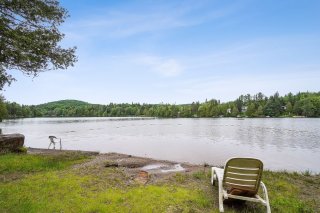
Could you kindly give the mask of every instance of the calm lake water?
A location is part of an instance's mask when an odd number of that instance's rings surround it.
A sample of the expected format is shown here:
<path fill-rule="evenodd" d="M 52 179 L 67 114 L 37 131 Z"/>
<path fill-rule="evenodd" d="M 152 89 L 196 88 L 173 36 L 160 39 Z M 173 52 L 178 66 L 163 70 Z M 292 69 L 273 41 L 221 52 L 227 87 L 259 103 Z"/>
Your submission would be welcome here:
<path fill-rule="evenodd" d="M 283 169 L 301 171 L 310 170 L 314 172 L 320 172 L 320 119 L 292 118 L 248 119 L 240 120 L 231 118 L 207 119 L 153 119 L 131 118 L 36 118 L 32 119 L 4 120 L 0 125 L 4 134 L 11 133 L 21 133 L 25 135 L 25 145 L 38 148 L 47 148 L 49 143 L 48 135 L 54 135 L 62 138 L 63 149 L 87 150 L 105 152 L 116 152 L 148 157 L 201 164 L 205 162 L 216 165 L 223 165 L 228 158 L 236 156 L 248 156 L 262 159 L 266 168 L 276 170 Z"/>

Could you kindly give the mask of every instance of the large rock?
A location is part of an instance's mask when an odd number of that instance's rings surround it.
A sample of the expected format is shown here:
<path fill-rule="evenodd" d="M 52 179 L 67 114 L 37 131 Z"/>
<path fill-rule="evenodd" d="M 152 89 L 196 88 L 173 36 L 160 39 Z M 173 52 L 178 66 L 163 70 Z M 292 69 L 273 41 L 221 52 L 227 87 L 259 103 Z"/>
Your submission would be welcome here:
<path fill-rule="evenodd" d="M 21 134 L 4 134 L 0 135 L 0 153 L 11 152 L 15 152 L 19 151 L 23 147 L 24 141 L 25 136 Z"/>

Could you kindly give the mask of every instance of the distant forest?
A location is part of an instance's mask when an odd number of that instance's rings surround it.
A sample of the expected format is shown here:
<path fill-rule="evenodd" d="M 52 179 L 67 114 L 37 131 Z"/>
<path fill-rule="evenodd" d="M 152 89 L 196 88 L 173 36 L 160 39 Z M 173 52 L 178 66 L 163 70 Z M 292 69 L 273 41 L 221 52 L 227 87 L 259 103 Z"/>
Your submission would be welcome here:
<path fill-rule="evenodd" d="M 219 117 L 291 117 L 295 116 L 314 117 L 320 117 L 320 92 L 302 92 L 295 94 L 290 93 L 280 97 L 278 92 L 273 95 L 268 97 L 260 93 L 253 95 L 242 95 L 237 99 L 233 101 L 222 103 L 218 100 L 213 99 L 202 102 L 194 102 L 190 104 L 151 104 L 129 103 L 119 104 L 111 103 L 107 105 L 93 104 L 81 101 L 73 100 L 65 100 L 36 105 L 23 105 L 13 102 L 8 102 L 2 101 L 0 108 L 0 116 L 4 119 L 39 117 L 109 117 L 138 116 L 170 118 Z"/>

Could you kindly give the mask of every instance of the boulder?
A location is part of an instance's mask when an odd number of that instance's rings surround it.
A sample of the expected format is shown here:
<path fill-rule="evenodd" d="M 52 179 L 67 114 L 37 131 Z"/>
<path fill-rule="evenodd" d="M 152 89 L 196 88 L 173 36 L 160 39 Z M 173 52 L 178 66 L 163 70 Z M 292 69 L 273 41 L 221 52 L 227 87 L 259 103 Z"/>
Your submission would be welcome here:
<path fill-rule="evenodd" d="M 23 148 L 25 136 L 21 134 L 4 134 L 0 135 L 0 153 L 12 152 L 16 152 L 21 150 L 21 148 Z"/>

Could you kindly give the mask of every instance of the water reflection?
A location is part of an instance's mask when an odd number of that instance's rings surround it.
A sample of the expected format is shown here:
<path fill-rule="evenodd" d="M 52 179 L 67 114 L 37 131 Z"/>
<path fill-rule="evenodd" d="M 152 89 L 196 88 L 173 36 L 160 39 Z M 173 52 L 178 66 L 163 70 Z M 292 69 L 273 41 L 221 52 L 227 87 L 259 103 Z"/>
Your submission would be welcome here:
<path fill-rule="evenodd" d="M 320 173 L 320 168 L 315 164 L 320 156 L 320 119 L 247 119 L 241 120 L 228 118 L 218 119 L 166 119 L 144 118 L 39 118 L 31 119 L 6 120 L 0 124 L 4 133 L 20 132 L 26 136 L 26 146 L 46 148 L 48 144 L 48 135 L 55 135 L 63 139 L 63 147 L 69 149 L 76 149 L 106 152 L 118 152 L 142 156 L 195 163 L 206 163 L 223 165 L 226 159 L 235 156 L 246 156 L 259 157 L 264 161 L 267 168 L 274 169 L 303 170 L 310 169 Z"/>

